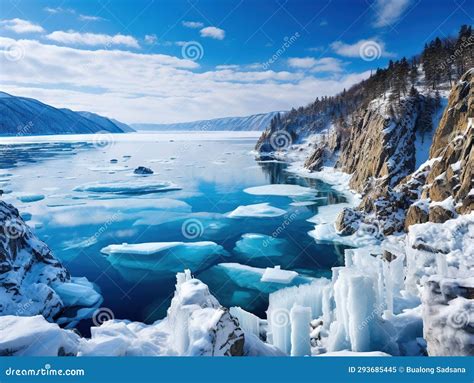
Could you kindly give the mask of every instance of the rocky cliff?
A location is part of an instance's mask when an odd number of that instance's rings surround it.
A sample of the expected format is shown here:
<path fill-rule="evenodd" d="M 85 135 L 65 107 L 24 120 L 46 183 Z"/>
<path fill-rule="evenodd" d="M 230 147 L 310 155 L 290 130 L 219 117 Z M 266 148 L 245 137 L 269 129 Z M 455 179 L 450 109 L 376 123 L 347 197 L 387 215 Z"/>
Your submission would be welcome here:
<path fill-rule="evenodd" d="M 56 259 L 47 245 L 36 237 L 21 217 L 17 209 L 0 200 L 0 316 L 11 315 L 22 316 L 41 315 L 49 321 L 55 320 L 65 325 L 71 325 L 78 320 L 91 315 L 94 308 L 102 302 L 102 297 L 96 290 L 94 285 L 85 278 L 75 278 L 70 275 L 60 261 Z M 79 310 L 86 307 L 92 310 Z"/>

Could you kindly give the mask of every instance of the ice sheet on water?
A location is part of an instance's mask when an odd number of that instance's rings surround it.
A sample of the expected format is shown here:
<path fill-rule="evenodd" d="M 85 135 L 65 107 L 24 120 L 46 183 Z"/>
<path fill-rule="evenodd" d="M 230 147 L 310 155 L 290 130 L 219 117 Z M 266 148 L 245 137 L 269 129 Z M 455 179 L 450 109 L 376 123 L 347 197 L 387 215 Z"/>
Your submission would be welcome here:
<path fill-rule="evenodd" d="M 269 257 L 276 257 L 284 255 L 285 246 L 289 243 L 283 239 L 273 237 L 268 235 L 252 233 L 242 234 L 242 237 L 237 243 L 233 251 L 248 258 Z"/>
<path fill-rule="evenodd" d="M 18 200 L 24 203 L 28 203 L 35 202 L 42 200 L 45 198 L 45 195 L 43 194 L 27 193 L 20 193 L 17 197 Z"/>
<path fill-rule="evenodd" d="M 231 280 L 240 287 L 252 290 L 256 290 L 263 293 L 271 293 L 284 287 L 302 284 L 305 283 L 310 283 L 313 279 L 309 277 L 301 276 L 297 274 L 292 280 L 286 283 L 264 282 L 261 279 L 265 272 L 264 268 L 253 267 L 236 263 L 221 263 L 208 270 L 209 273 L 214 274 L 214 276 L 220 276 L 220 278 L 227 278 Z"/>
<path fill-rule="evenodd" d="M 65 305 L 69 307 L 74 306 L 93 306 L 98 303 L 102 299 L 101 295 L 95 290 L 94 285 L 85 278 L 75 278 L 73 277 L 71 281 L 72 282 L 62 283 L 52 287 L 59 296 Z"/>
<path fill-rule="evenodd" d="M 115 267 L 123 270 L 132 269 L 150 271 L 167 274 L 173 274 L 183 269 L 183 267 L 188 268 L 196 272 L 214 262 L 221 256 L 228 255 L 222 246 L 210 241 L 202 241 L 200 242 L 163 242 L 132 244 L 122 244 L 110 245 L 102 249 L 101 252 L 107 255 L 107 260 Z"/>
<path fill-rule="evenodd" d="M 244 192 L 248 194 L 257 195 L 285 196 L 293 197 L 296 196 L 306 196 L 311 197 L 317 194 L 315 190 L 307 187 L 303 187 L 299 185 L 281 184 L 271 184 L 269 185 L 257 186 L 244 189 Z"/>
<path fill-rule="evenodd" d="M 73 190 L 83 192 L 106 193 L 129 195 L 147 194 L 179 190 L 182 188 L 171 182 L 167 181 L 159 181 L 161 180 L 154 181 L 148 178 L 137 178 L 133 180 L 109 182 L 100 182 L 90 183 L 78 186 Z"/>
<path fill-rule="evenodd" d="M 288 284 L 292 282 L 294 278 L 298 276 L 297 272 L 289 270 L 283 270 L 280 266 L 276 266 L 272 268 L 266 268 L 261 278 L 261 282 L 270 282 L 277 283 Z"/>
<path fill-rule="evenodd" d="M 277 217 L 286 214 L 285 210 L 271 206 L 269 203 L 259 203 L 261 204 L 244 205 L 240 206 L 231 212 L 226 215 L 230 218 L 236 218 L 257 217 L 261 218 L 270 217 Z"/>

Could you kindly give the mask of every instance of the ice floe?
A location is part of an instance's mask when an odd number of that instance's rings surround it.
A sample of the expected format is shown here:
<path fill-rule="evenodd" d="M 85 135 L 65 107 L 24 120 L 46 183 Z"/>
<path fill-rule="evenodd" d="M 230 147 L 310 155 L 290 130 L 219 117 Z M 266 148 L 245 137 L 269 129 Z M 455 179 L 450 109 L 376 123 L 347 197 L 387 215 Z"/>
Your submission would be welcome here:
<path fill-rule="evenodd" d="M 313 189 L 309 188 L 298 185 L 282 184 L 271 184 L 269 185 L 257 186 L 244 189 L 245 193 L 253 195 L 259 195 L 282 196 L 294 197 L 298 196 L 313 197 L 317 192 Z"/>
<path fill-rule="evenodd" d="M 284 251 L 288 243 L 285 239 L 275 238 L 268 235 L 252 233 L 246 233 L 248 234 L 243 234 L 241 239 L 237 241 L 234 250 L 234 252 L 247 258 L 272 257 L 278 257 L 284 255 Z"/>
<path fill-rule="evenodd" d="M 270 217 L 278 217 L 287 214 L 285 210 L 271 206 L 269 203 L 260 203 L 258 204 L 246 205 L 240 206 L 231 212 L 226 215 L 230 218 L 234 218 L 257 217 L 261 218 Z"/>
<path fill-rule="evenodd" d="M 102 193 L 107 193 L 129 195 L 134 195 L 154 193 L 180 190 L 181 188 L 172 182 L 166 181 L 153 181 L 149 179 L 142 178 L 138 178 L 131 181 L 100 182 L 91 183 L 78 186 L 74 189 L 76 191 Z"/>
<path fill-rule="evenodd" d="M 164 242 L 129 244 L 126 243 L 107 246 L 100 251 L 107 255 L 107 259 L 114 267 L 122 269 L 136 269 L 148 272 L 158 272 L 168 274 L 173 274 L 185 267 L 198 271 L 215 261 L 221 256 L 228 255 L 221 245 L 208 241 L 203 241 L 199 242 Z"/>

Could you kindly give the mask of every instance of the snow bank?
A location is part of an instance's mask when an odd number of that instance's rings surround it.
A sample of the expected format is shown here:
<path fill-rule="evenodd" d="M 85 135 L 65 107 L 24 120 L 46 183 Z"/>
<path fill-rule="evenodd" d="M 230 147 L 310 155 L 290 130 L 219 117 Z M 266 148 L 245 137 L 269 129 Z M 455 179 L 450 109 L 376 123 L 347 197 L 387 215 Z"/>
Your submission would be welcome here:
<path fill-rule="evenodd" d="M 78 347 L 79 336 L 71 331 L 61 329 L 57 324 L 48 322 L 40 315 L 29 317 L 8 315 L 0 317 L 0 355 L 5 356 L 54 356 L 75 355 L 77 351 Z"/>

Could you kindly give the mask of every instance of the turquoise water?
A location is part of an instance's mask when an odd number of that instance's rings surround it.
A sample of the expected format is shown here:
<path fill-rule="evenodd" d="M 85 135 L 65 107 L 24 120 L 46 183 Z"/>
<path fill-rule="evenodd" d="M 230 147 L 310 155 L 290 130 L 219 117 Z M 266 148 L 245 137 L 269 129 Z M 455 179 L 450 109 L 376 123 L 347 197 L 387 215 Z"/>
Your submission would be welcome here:
<path fill-rule="evenodd" d="M 262 268 L 279 265 L 284 269 L 297 271 L 301 276 L 294 283 L 307 283 L 311 277 L 330 276 L 330 267 L 342 264 L 342 249 L 330 244 L 317 244 L 307 234 L 314 226 L 305 220 L 316 214 L 319 206 L 343 201 L 342 197 L 324 183 L 285 172 L 286 164 L 277 162 L 257 163 L 252 152 L 257 136 L 212 133 L 200 134 L 168 134 L 136 134 L 108 137 L 105 142 L 85 142 L 84 137 L 69 137 L 62 142 L 51 143 L 49 137 L 30 144 L 20 140 L 13 145 L 1 147 L 0 188 L 4 190 L 4 199 L 15 204 L 39 237 L 46 242 L 74 276 L 85 276 L 99 287 L 104 298 L 103 306 L 111 309 L 116 318 L 125 318 L 150 323 L 166 314 L 174 289 L 176 271 L 171 267 L 161 270 L 146 268 L 139 261 L 136 265 L 120 266 L 111 263 L 100 249 L 112 244 L 172 241 L 212 241 L 226 249 L 216 257 L 209 257 L 191 271 L 209 285 L 211 292 L 226 306 L 238 305 L 263 317 L 268 303 L 268 293 L 286 286 L 282 284 L 268 284 L 263 287 L 254 276 L 231 274 L 215 265 L 222 262 L 231 262 Z M 299 185 L 314 188 L 311 205 L 295 207 L 293 199 L 285 196 L 251 195 L 244 192 L 244 188 L 275 183 Z M 266 202 L 287 212 L 280 217 L 232 219 L 224 215 L 240 206 Z M 276 234 L 277 239 L 251 254 L 234 250 L 237 243 L 245 233 Z M 115 182 L 142 183 L 145 188 L 121 193 L 92 192 L 78 186 L 94 182 L 108 183 Z M 169 191 L 151 192 L 144 186 L 161 182 L 173 183 Z M 150 167 L 155 173 L 148 177 L 133 175 L 133 169 L 140 165 Z M 197 224 L 197 232 L 188 233 L 184 222 Z M 189 266 L 185 258 L 181 258 L 178 265 L 181 270 Z"/>

